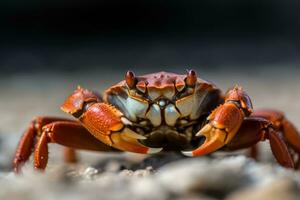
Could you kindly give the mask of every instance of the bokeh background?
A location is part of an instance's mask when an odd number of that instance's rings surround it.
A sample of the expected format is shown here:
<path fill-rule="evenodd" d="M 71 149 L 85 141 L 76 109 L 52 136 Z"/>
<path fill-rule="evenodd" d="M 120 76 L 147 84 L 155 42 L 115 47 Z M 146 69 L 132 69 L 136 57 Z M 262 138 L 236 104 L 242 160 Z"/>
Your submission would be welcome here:
<path fill-rule="evenodd" d="M 244 1 L 232 0 L 225 1 L 211 0 L 198 1 L 194 0 L 187 1 L 157 0 L 147 1 L 131 0 L 127 1 L 117 0 L 84 0 L 46 0 L 42 1 L 32 0 L 25 1 L 15 0 L 1 0 L 0 5 L 1 50 L 0 67 L 2 73 L 32 73 L 38 71 L 62 71 L 90 69 L 108 69 L 125 70 L 129 68 L 136 68 L 156 70 L 165 69 L 173 70 L 173 68 L 180 69 L 187 67 L 199 67 L 213 70 L 235 67 L 239 70 L 265 67 L 289 69 L 296 66 L 299 62 L 300 43 L 299 39 L 300 27 L 299 2 L 295 0 L 282 1 L 278 0 L 248 0 Z"/>
<path fill-rule="evenodd" d="M 0 159 L 2 168 L 9 169 L 13 152 L 20 135 L 33 117 L 39 115 L 49 115 L 68 116 L 59 110 L 59 106 L 78 84 L 90 89 L 101 91 L 122 79 L 126 70 L 130 69 L 139 74 L 164 70 L 181 73 L 190 68 L 194 68 L 202 78 L 210 80 L 225 90 L 236 84 L 243 85 L 253 100 L 255 108 L 270 107 L 282 110 L 300 128 L 300 115 L 299 94 L 300 84 L 298 67 L 300 62 L 300 26 L 300 1 L 292 0 L 281 1 L 277 0 L 267 1 L 254 0 L 242 1 L 235 0 L 219 1 L 215 0 L 193 1 L 154 0 L 150 1 L 131 0 L 127 1 L 115 0 L 94 1 L 90 0 L 49 0 L 39 1 L 1 0 L 0 5 L 0 132 L 2 138 Z"/>

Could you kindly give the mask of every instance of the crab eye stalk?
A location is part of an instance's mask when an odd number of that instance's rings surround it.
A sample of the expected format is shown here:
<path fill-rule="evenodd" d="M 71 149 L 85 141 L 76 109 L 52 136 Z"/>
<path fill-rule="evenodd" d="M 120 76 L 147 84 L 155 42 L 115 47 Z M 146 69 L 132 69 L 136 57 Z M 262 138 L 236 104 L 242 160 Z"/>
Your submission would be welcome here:
<path fill-rule="evenodd" d="M 192 87 L 194 87 L 197 81 L 197 76 L 195 71 L 193 70 L 188 70 L 187 73 L 186 82 L 187 86 Z"/>
<path fill-rule="evenodd" d="M 134 88 L 136 83 L 136 79 L 135 74 L 131 71 L 127 71 L 126 75 L 125 76 L 125 80 L 129 88 Z"/>

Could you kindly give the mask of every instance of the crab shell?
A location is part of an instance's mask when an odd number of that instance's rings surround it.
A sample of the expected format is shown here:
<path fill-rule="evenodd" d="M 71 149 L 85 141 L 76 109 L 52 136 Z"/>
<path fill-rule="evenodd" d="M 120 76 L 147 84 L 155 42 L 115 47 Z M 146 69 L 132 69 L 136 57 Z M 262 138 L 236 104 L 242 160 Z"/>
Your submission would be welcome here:
<path fill-rule="evenodd" d="M 178 150 L 183 147 L 178 146 L 178 143 L 189 143 L 197 130 L 190 130 L 195 127 L 188 124 L 202 124 L 203 116 L 207 116 L 213 108 L 220 104 L 221 99 L 220 90 L 211 83 L 196 77 L 196 74 L 180 75 L 174 73 L 162 72 L 150 74 L 143 76 L 138 76 L 130 75 L 131 80 L 124 80 L 106 90 L 104 94 L 104 101 L 116 107 L 123 115 L 123 121 L 126 126 L 135 132 L 139 130 L 138 134 L 143 134 L 147 139 L 143 142 L 149 146 L 172 146 Z M 185 131 L 189 128 L 189 132 Z"/>

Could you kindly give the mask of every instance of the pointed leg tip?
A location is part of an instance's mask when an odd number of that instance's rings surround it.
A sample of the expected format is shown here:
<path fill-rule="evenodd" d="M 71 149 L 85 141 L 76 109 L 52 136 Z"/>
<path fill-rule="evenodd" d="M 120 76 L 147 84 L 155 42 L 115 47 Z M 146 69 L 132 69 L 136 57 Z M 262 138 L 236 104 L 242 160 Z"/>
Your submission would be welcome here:
<path fill-rule="evenodd" d="M 19 167 L 14 167 L 13 170 L 14 174 L 20 174 L 20 172 L 21 172 Z"/>
<path fill-rule="evenodd" d="M 194 151 L 181 151 L 182 154 L 189 157 L 194 157 L 193 152 Z"/>
<path fill-rule="evenodd" d="M 147 152 L 147 154 L 154 154 L 159 152 L 162 151 L 163 148 L 149 148 Z"/>

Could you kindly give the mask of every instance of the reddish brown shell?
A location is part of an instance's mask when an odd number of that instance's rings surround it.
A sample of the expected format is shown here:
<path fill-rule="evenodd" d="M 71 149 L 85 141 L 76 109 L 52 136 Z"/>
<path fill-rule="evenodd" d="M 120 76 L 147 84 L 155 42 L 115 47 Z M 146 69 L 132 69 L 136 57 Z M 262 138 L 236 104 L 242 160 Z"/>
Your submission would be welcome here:
<path fill-rule="evenodd" d="M 175 86 L 177 91 L 180 91 L 185 87 L 187 75 L 186 74 L 182 75 L 174 73 L 167 72 L 161 71 L 163 72 L 159 72 L 140 76 L 135 76 L 136 80 L 136 88 L 142 92 L 144 92 L 147 90 L 155 89 L 168 90 L 173 90 Z M 120 94 L 124 92 L 124 88 L 127 87 L 126 81 L 124 80 L 112 86 L 106 90 L 104 96 L 109 93 L 115 93 Z M 209 83 L 209 82 L 199 78 L 198 77 L 196 83 L 207 83 L 203 85 L 207 85 L 210 86 L 214 84 Z"/>

